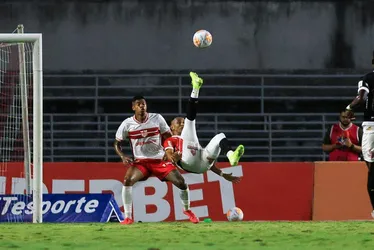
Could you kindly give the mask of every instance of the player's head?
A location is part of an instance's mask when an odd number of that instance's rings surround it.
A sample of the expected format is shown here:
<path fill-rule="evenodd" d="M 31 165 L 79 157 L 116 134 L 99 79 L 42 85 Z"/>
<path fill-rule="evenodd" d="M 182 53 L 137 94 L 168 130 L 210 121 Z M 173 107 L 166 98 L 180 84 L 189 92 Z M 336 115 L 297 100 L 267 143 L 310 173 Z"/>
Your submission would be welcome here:
<path fill-rule="evenodd" d="M 173 119 L 171 123 L 170 128 L 172 132 L 173 135 L 181 135 L 182 131 L 184 127 L 184 118 L 182 117 L 177 117 Z"/>
<path fill-rule="evenodd" d="M 145 98 L 143 96 L 137 95 L 138 96 L 134 96 L 132 100 L 132 109 L 135 113 L 137 115 L 145 115 L 147 111 L 147 106 Z"/>
<path fill-rule="evenodd" d="M 351 114 L 349 114 L 349 111 L 344 110 L 340 112 L 339 120 L 341 124 L 345 127 L 349 126 L 351 122 Z"/>

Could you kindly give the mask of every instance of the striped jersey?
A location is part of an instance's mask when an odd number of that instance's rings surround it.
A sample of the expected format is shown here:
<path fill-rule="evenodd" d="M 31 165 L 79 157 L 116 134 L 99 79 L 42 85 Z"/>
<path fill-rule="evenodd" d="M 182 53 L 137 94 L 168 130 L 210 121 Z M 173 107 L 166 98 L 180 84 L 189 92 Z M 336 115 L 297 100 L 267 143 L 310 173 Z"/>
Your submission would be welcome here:
<path fill-rule="evenodd" d="M 146 118 L 144 122 L 140 122 L 135 119 L 135 115 L 124 120 L 119 127 L 116 133 L 116 141 L 122 141 L 128 139 L 133 153 L 134 159 L 162 159 L 165 153 L 162 144 L 162 140 L 161 135 L 166 132 L 170 132 L 170 129 L 164 118 L 160 114 L 154 113 L 148 113 Z"/>

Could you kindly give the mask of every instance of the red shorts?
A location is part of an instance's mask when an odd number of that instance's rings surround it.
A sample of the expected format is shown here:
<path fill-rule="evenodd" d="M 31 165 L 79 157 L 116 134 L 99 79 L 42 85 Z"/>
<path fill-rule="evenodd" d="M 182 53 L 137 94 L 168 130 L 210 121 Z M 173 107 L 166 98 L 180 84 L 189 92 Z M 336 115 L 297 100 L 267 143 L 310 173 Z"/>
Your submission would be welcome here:
<path fill-rule="evenodd" d="M 140 170 L 143 173 L 144 177 L 143 181 L 152 175 L 157 176 L 160 180 L 164 180 L 167 175 L 176 168 L 171 162 L 164 161 L 162 160 L 146 159 L 144 160 L 136 160 L 133 164 L 133 166 Z"/>

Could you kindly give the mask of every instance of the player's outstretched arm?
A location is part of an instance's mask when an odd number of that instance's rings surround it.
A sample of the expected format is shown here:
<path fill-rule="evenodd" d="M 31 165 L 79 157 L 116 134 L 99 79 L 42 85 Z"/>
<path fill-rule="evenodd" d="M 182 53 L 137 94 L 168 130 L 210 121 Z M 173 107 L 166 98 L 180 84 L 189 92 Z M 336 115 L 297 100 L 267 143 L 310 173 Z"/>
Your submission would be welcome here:
<path fill-rule="evenodd" d="M 115 151 L 120 157 L 122 161 L 125 165 L 129 164 L 133 162 L 133 159 L 131 157 L 127 157 L 122 151 L 121 142 L 117 140 L 115 140 L 114 145 Z"/>
<path fill-rule="evenodd" d="M 177 152 L 173 152 L 175 151 L 171 148 L 167 149 L 165 151 L 166 156 L 168 161 L 172 162 L 174 165 L 178 163 L 181 158 L 181 154 Z"/>
<path fill-rule="evenodd" d="M 241 181 L 241 177 L 232 176 L 232 173 L 225 173 L 217 167 L 215 166 L 217 165 L 213 165 L 210 169 L 210 170 L 218 175 L 222 176 L 222 177 L 228 181 L 235 183 L 239 183 Z"/>
<path fill-rule="evenodd" d="M 365 88 L 359 90 L 358 96 L 356 96 L 353 100 L 346 108 L 347 110 L 352 111 L 359 106 L 364 103 L 367 97 L 368 91 L 367 93 L 367 89 L 363 89 Z"/>

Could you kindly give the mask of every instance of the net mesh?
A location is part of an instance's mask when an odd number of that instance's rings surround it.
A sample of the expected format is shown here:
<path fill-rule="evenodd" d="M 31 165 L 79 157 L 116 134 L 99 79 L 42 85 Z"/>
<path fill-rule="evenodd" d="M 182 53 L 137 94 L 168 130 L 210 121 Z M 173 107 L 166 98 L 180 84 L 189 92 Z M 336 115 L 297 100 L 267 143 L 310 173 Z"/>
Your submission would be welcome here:
<path fill-rule="evenodd" d="M 26 183 L 31 179 L 29 172 L 25 170 L 25 158 L 26 154 L 30 155 L 30 148 L 24 142 L 24 138 L 32 139 L 30 132 L 32 109 L 32 59 L 33 43 L 23 43 L 23 45 L 15 43 L 5 43 L 0 41 L 0 194 L 26 194 L 27 187 Z M 22 110 L 27 110 L 27 127 L 24 132 Z M 7 221 L 12 222 L 18 221 L 17 216 L 10 216 Z M 20 49 L 24 47 L 24 53 L 20 53 Z"/>

